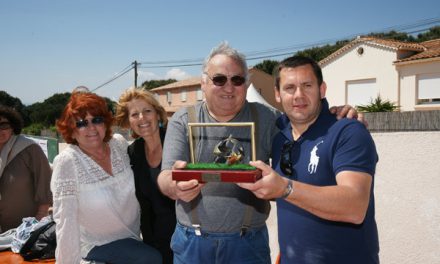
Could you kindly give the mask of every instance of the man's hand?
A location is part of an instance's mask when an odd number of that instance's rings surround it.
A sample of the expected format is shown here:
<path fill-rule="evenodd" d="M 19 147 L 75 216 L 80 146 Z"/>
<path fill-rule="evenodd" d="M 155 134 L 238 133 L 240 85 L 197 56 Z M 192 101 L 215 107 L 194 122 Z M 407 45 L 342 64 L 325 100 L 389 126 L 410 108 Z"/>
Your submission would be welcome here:
<path fill-rule="evenodd" d="M 286 178 L 282 177 L 278 174 L 268 165 L 261 161 L 254 161 L 256 162 L 251 161 L 249 164 L 253 166 L 262 171 L 262 178 L 254 183 L 238 183 L 236 184 L 242 188 L 247 189 L 251 191 L 259 198 L 268 200 L 281 197 L 283 195 L 287 185 L 288 181 Z"/>
<path fill-rule="evenodd" d="M 345 118 L 352 119 L 356 119 L 367 127 L 368 127 L 368 124 L 364 117 L 363 113 L 358 113 L 356 109 L 353 107 L 349 105 L 346 105 L 342 106 L 334 106 L 329 109 L 331 113 L 336 115 L 337 119 Z"/>
<path fill-rule="evenodd" d="M 188 202 L 192 200 L 199 195 L 204 184 L 200 184 L 197 180 L 193 179 L 194 180 L 186 181 L 173 181 L 174 189 L 174 193 L 177 199 L 184 200 L 182 201 Z M 183 161 L 176 161 L 173 166 L 172 169 L 178 169 L 185 168 L 187 163 Z"/>

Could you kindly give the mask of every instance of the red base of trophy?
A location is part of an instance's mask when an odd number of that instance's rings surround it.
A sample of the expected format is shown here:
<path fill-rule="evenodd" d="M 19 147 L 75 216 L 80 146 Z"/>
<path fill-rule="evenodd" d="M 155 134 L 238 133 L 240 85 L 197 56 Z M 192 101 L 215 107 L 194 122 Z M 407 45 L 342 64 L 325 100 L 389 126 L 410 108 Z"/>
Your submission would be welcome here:
<path fill-rule="evenodd" d="M 261 171 L 257 169 L 253 170 L 246 170 L 242 171 L 236 170 L 193 170 L 184 169 L 180 170 L 172 170 L 172 179 L 178 181 L 187 181 L 195 179 L 202 183 L 209 182 L 236 182 L 234 183 L 243 182 L 251 183 L 255 182 L 261 178 Z"/>

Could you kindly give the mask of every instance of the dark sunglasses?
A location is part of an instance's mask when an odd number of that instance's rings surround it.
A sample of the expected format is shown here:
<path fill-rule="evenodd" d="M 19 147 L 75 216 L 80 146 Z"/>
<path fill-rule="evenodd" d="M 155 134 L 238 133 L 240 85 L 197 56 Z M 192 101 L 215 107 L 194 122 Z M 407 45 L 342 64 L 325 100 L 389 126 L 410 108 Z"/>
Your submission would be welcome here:
<path fill-rule="evenodd" d="M 81 120 L 76 121 L 76 127 L 79 129 L 87 127 L 89 123 L 89 120 L 85 119 L 81 119 Z M 99 125 L 104 123 L 104 118 L 100 116 L 96 116 L 98 117 L 93 117 L 90 122 L 95 125 Z"/>
<path fill-rule="evenodd" d="M 293 176 L 294 172 L 293 165 L 292 167 L 291 151 L 293 148 L 294 144 L 293 140 L 292 142 L 286 142 L 282 147 L 280 161 L 280 168 L 283 173 L 288 176 Z"/>
<path fill-rule="evenodd" d="M 208 77 L 213 83 L 214 85 L 219 86 L 224 86 L 226 83 L 228 79 L 228 77 L 227 76 L 222 74 L 218 74 L 212 77 L 211 77 L 206 73 L 205 73 Z M 235 86 L 239 86 L 243 85 L 246 81 L 245 77 L 237 75 L 230 77 L 230 79 L 231 83 Z"/>
<path fill-rule="evenodd" d="M 0 122 L 0 130 L 6 130 L 11 128 L 11 124 L 8 122 Z"/>

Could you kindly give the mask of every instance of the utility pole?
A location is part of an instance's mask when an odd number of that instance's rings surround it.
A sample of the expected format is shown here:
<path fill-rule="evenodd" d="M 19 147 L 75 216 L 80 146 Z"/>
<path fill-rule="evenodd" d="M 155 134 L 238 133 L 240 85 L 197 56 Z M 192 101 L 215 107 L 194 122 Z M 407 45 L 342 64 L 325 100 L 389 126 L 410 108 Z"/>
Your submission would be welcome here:
<path fill-rule="evenodd" d="M 138 64 L 136 60 L 132 63 L 134 64 L 134 84 L 135 88 L 139 87 L 137 85 L 137 76 L 138 78 L 137 66 Z"/>

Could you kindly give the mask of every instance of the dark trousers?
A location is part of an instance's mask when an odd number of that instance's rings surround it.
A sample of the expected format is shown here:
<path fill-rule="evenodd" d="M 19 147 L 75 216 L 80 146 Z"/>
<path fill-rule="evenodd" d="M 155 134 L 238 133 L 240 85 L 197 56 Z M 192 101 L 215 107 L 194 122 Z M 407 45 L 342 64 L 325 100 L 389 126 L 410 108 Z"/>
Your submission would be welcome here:
<path fill-rule="evenodd" d="M 141 241 L 136 240 L 131 238 L 127 238 L 114 241 L 104 245 L 96 246 L 90 251 L 85 259 L 91 261 L 95 261 L 114 264 L 162 264 L 162 259 L 161 254 L 157 250 L 150 246 L 145 244 Z"/>

